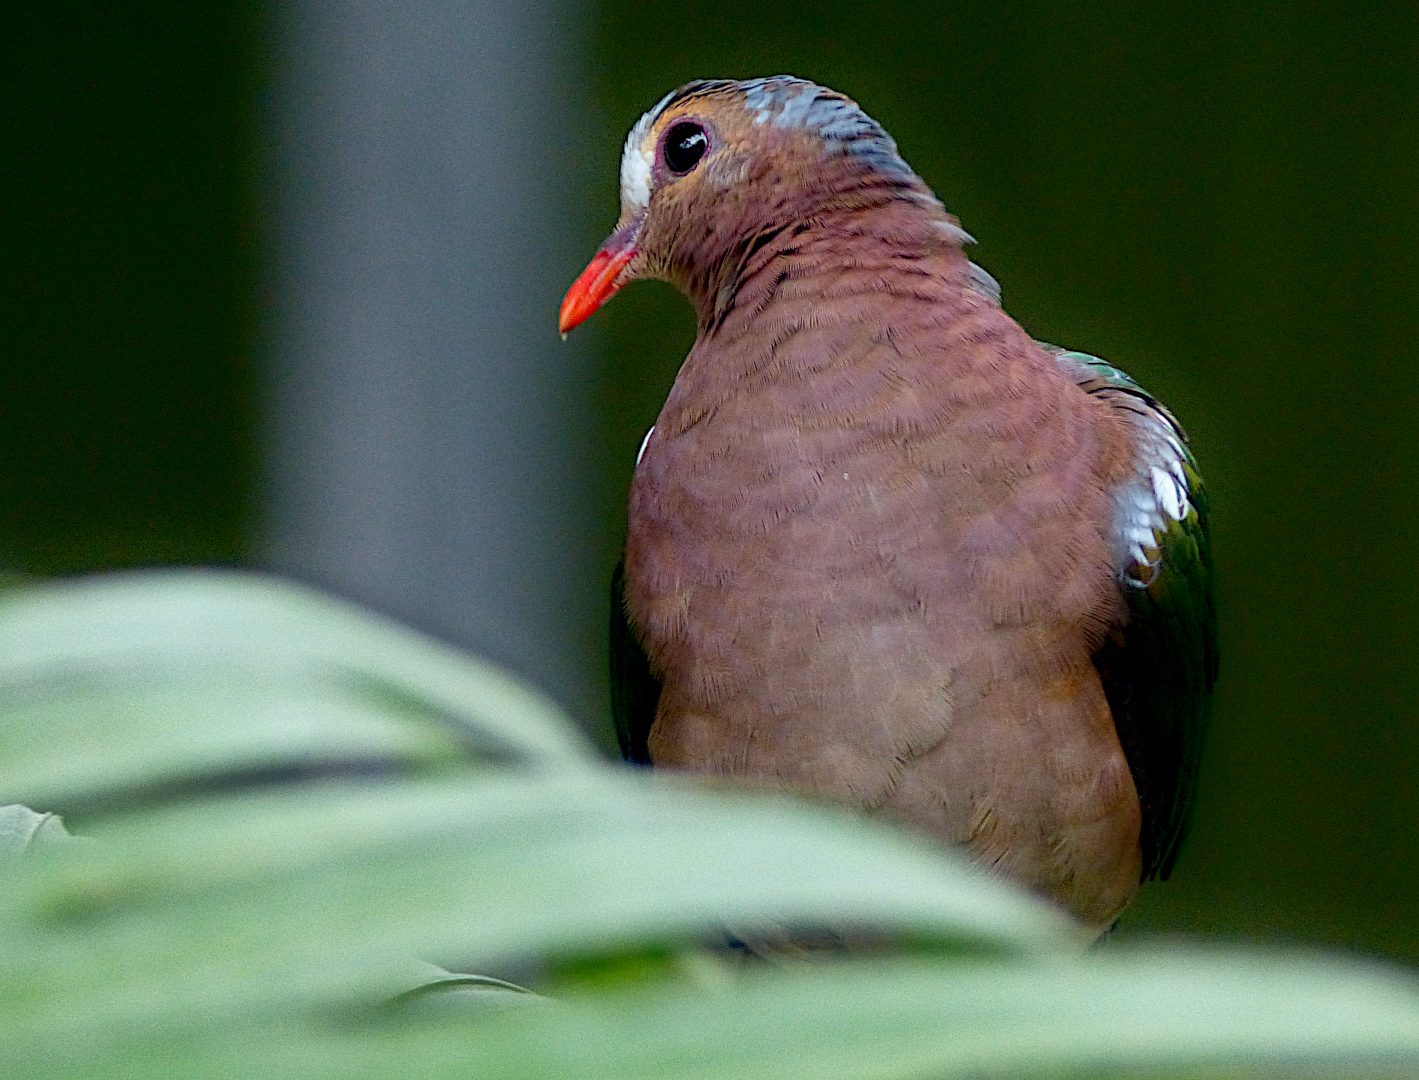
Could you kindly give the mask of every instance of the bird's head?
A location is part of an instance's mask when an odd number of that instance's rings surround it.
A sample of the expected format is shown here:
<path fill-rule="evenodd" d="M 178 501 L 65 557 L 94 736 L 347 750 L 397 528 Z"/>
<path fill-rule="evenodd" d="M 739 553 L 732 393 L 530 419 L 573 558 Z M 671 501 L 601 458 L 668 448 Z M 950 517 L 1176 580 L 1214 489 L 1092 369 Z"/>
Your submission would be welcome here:
<path fill-rule="evenodd" d="M 931 192 L 899 156 L 893 139 L 850 98 L 802 79 L 778 76 L 747 81 L 715 80 L 693 82 L 669 94 L 639 120 L 627 136 L 620 169 L 621 215 L 614 231 L 568 291 L 561 306 L 559 325 L 563 335 L 586 320 L 627 283 L 638 278 L 667 279 L 695 299 L 713 295 L 736 263 L 786 227 L 810 221 L 835 205 L 850 209 L 889 199 L 913 199 L 938 218 L 947 216 Z"/>

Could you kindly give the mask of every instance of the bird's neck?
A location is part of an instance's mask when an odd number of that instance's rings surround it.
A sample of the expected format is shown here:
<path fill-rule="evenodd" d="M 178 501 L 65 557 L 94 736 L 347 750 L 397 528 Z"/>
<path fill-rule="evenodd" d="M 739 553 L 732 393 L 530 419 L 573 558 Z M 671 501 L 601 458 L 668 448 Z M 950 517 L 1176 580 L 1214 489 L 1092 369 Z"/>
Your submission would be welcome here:
<path fill-rule="evenodd" d="M 862 295 L 929 276 L 939 286 L 969 287 L 969 264 L 960 247 L 964 234 L 930 193 L 861 191 L 800 209 L 754 229 L 721 232 L 735 238 L 720 250 L 703 252 L 704 258 L 677 282 L 695 307 L 701 338 L 728 330 L 733 324 L 799 293 L 830 300 Z"/>
<path fill-rule="evenodd" d="M 677 281 L 696 310 L 700 338 L 732 336 L 771 313 L 787 319 L 814 320 L 812 306 L 841 304 L 862 315 L 884 301 L 896 306 L 916 295 L 924 305 L 936 304 L 970 288 L 970 264 L 960 247 L 966 235 L 924 187 L 922 191 L 856 192 L 804 208 L 758 228 L 735 233 L 736 239 L 700 262 Z"/>

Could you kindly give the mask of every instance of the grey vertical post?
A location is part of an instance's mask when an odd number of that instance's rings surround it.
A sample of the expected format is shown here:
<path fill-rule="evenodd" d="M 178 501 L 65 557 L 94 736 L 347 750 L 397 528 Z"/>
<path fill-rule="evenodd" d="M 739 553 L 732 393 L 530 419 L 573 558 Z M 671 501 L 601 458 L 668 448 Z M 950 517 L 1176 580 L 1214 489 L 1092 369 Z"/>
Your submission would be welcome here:
<path fill-rule="evenodd" d="M 591 370 L 577 343 L 557 340 L 557 302 L 592 238 L 578 209 L 585 118 L 579 0 L 544 3 L 436 0 L 290 0 L 271 9 L 275 72 L 270 110 L 271 153 L 264 183 L 271 214 L 272 286 L 264 545 L 269 566 L 352 597 L 489 656 L 534 679 L 584 717 L 600 712 L 597 648 L 605 604 L 596 526 Z"/>

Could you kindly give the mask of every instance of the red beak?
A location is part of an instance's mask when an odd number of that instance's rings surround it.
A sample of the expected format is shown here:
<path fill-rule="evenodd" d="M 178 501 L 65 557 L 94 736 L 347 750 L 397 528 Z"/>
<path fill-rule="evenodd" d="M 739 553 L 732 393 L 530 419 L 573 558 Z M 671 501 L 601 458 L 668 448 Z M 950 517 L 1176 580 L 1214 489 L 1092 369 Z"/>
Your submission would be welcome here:
<path fill-rule="evenodd" d="M 622 272 L 637 254 L 634 244 L 629 242 L 633 237 L 618 242 L 614 235 L 593 258 L 567 291 L 560 308 L 559 329 L 563 336 L 583 323 L 612 297 L 624 283 L 620 280 Z"/>

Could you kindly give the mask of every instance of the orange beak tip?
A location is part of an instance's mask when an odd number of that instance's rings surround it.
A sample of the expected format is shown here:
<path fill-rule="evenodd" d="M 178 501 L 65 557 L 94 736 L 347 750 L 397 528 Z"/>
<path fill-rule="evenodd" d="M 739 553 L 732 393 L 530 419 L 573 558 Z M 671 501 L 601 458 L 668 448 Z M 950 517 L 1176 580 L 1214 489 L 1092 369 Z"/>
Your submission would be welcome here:
<path fill-rule="evenodd" d="M 618 250 L 600 250 L 566 292 L 559 314 L 559 330 L 564 340 L 569 332 L 582 324 L 614 295 L 623 284 L 620 280 L 622 273 L 637 253 L 633 246 Z"/>

